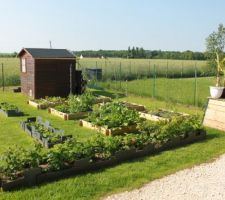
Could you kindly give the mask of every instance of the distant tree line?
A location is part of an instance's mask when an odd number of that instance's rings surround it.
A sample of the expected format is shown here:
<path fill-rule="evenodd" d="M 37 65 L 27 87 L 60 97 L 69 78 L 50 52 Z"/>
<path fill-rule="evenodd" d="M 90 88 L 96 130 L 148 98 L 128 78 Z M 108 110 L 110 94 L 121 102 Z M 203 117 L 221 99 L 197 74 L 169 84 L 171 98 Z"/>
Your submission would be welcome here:
<path fill-rule="evenodd" d="M 138 58 L 159 59 L 167 59 L 188 60 L 207 60 L 209 57 L 208 53 L 202 52 L 184 51 L 183 52 L 179 51 L 171 51 L 151 50 L 145 50 L 141 47 L 128 47 L 128 50 L 91 50 L 77 51 L 73 51 L 73 52 L 76 56 L 80 56 L 81 55 L 85 57 L 102 57 L 102 56 L 106 58 L 108 57 L 110 58 L 114 57 L 121 58 L 131 58 L 129 59 Z M 17 52 L 13 52 L 15 53 L 0 53 L 0 57 L 15 57 L 17 56 Z"/>
<path fill-rule="evenodd" d="M 7 58 L 16 57 L 17 56 L 17 52 L 13 52 L 15 53 L 0 53 L 0 57 L 9 57 Z"/>
<path fill-rule="evenodd" d="M 139 58 L 158 59 L 168 59 L 187 60 L 207 60 L 208 56 L 205 52 L 201 52 L 187 51 L 180 52 L 182 51 L 171 51 L 151 50 L 145 50 L 141 47 L 128 47 L 128 50 L 101 50 L 93 51 L 95 50 L 78 51 L 74 51 L 74 54 L 78 56 L 83 55 L 81 56 L 88 57 L 102 57 L 102 56 L 106 58 L 109 57 L 129 58 L 131 59 L 134 58 Z"/>

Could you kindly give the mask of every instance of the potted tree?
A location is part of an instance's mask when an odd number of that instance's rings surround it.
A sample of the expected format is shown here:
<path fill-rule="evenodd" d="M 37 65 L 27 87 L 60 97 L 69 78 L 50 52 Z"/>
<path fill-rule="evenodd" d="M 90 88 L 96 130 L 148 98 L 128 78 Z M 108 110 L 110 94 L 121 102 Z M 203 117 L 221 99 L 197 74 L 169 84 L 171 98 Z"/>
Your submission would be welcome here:
<path fill-rule="evenodd" d="M 224 28 L 223 24 L 220 24 L 218 28 L 217 32 L 214 32 L 209 35 L 206 40 L 207 51 L 209 54 L 214 64 L 215 67 L 216 65 L 216 85 L 214 86 L 210 86 L 210 93 L 212 98 L 219 98 L 222 96 L 225 84 L 225 82 L 221 80 L 224 75 L 224 70 L 223 72 L 224 66 L 225 57 L 224 59 L 225 38 L 225 26 Z"/>

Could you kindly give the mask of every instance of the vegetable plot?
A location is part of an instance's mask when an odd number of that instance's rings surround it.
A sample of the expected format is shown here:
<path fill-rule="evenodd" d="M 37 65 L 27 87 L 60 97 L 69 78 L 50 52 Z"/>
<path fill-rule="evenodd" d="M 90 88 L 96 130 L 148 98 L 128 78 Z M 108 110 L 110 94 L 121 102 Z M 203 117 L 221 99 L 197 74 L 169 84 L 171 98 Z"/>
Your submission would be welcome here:
<path fill-rule="evenodd" d="M 43 99 L 44 98 L 38 99 L 30 100 L 29 99 L 28 104 L 38 109 L 45 109 L 49 107 L 53 107 L 57 105 L 59 105 L 65 103 L 66 99 L 65 98 L 57 97 L 46 97 Z"/>
<path fill-rule="evenodd" d="M 162 109 L 157 110 L 159 111 L 149 112 L 139 112 L 141 118 L 146 118 L 144 119 L 155 121 L 166 120 L 176 117 L 182 117 L 189 116 L 188 114 L 184 113 L 176 112 L 168 110 Z"/>
<path fill-rule="evenodd" d="M 7 116 L 8 117 L 18 116 L 22 116 L 25 114 L 19 110 L 17 106 L 10 104 L 6 102 L 2 102 L 4 103 L 0 103 L 0 113 L 1 113 Z"/>
<path fill-rule="evenodd" d="M 111 137 L 112 136 L 106 137 L 100 134 L 84 142 L 80 142 L 72 138 L 65 141 L 64 143 L 55 145 L 53 148 L 45 150 L 39 146 L 29 150 L 22 148 L 10 148 L 1 156 L 0 171 L 1 187 L 5 190 L 13 190 L 11 189 L 27 186 L 31 186 L 65 177 L 87 171 L 88 170 L 98 169 L 109 166 L 115 165 L 125 160 L 151 154 L 162 151 L 166 149 L 190 143 L 204 139 L 206 134 L 202 127 L 201 122 L 197 117 L 190 117 L 170 119 L 170 123 L 163 121 L 157 122 L 147 121 L 139 125 L 140 132 L 137 134 L 130 134 Z"/>
<path fill-rule="evenodd" d="M 49 121 L 45 121 L 45 123 L 39 116 L 36 120 L 36 117 L 32 117 L 34 118 L 28 118 L 27 121 L 23 122 L 20 123 L 21 128 L 25 131 L 32 137 L 34 138 L 41 143 L 44 147 L 49 148 L 53 147 L 56 144 L 62 143 L 67 139 L 73 137 L 70 135 L 66 136 L 64 135 L 64 131 L 53 127 L 50 125 Z"/>
<path fill-rule="evenodd" d="M 78 96 L 74 95 L 70 95 L 68 98 L 67 103 L 59 105 L 54 108 L 49 108 L 49 113 L 64 119 L 65 120 L 67 120 L 78 119 L 88 115 L 89 112 L 92 111 L 92 107 L 94 103 L 94 96 L 90 93 L 85 93 L 85 94 Z"/>
<path fill-rule="evenodd" d="M 136 127 L 139 122 L 140 122 L 140 118 L 138 112 L 134 110 L 131 110 L 124 106 L 123 103 L 117 102 L 113 102 L 111 103 L 107 103 L 97 108 L 91 113 L 89 115 L 87 119 L 87 121 L 83 120 L 80 121 L 80 125 L 89 128 L 95 129 L 105 134 L 106 135 L 113 135 L 120 134 L 128 132 L 134 132 L 137 130 Z"/>

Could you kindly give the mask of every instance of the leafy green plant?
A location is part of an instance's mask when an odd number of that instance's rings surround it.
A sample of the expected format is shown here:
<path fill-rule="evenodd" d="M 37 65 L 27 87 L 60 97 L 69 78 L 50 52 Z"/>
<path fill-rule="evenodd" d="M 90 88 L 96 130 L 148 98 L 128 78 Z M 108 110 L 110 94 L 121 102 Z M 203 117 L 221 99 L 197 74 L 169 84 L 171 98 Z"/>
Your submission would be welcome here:
<path fill-rule="evenodd" d="M 55 109 L 60 111 L 62 112 L 69 113 L 84 112 L 92 110 L 92 106 L 94 103 L 94 96 L 89 92 L 87 92 L 79 96 L 75 95 L 70 95 L 66 104 L 60 105 L 55 107 Z"/>
<path fill-rule="evenodd" d="M 62 144 L 57 144 L 59 145 L 55 145 L 54 148 L 53 148 L 48 152 L 47 157 L 47 161 L 49 170 L 59 170 L 65 167 L 65 163 L 68 159 L 68 149 Z"/>
<path fill-rule="evenodd" d="M 54 132 L 53 130 L 49 130 L 49 128 L 44 126 L 44 125 L 37 122 L 30 122 L 26 124 L 30 127 L 32 127 L 33 126 L 37 132 L 39 132 L 43 138 L 47 138 L 50 143 L 55 143 L 61 140 L 61 139 L 63 135 L 63 133 L 61 132 Z"/>
<path fill-rule="evenodd" d="M 88 120 L 90 122 L 94 124 L 99 126 L 103 126 L 107 128 L 123 127 L 124 126 L 134 125 L 140 122 L 140 118 L 138 112 L 133 110 L 130 110 L 121 103 L 117 102 L 113 102 L 111 103 L 107 103 L 101 106 L 96 109 L 89 115 Z"/>
<path fill-rule="evenodd" d="M 0 103 L 0 109 L 7 112 L 7 111 L 14 110 L 18 110 L 18 107 L 14 105 L 10 104 L 6 102 L 2 102 L 4 103 Z"/>
<path fill-rule="evenodd" d="M 66 98 L 58 97 L 50 97 L 46 96 L 45 98 L 36 99 L 34 100 L 36 103 L 44 105 L 48 105 L 50 103 L 64 103 L 66 100 Z"/>
<path fill-rule="evenodd" d="M 46 150 L 37 145 L 34 149 L 27 149 L 15 147 L 10 148 L 1 156 L 0 169 L 0 174 L 3 174 L 10 179 L 14 179 L 20 176 L 21 172 L 26 168 L 36 167 L 42 164 L 47 164 L 47 170 L 52 171 L 64 169 L 72 164 L 76 161 L 81 159 L 86 158 L 95 162 L 96 161 L 110 159 L 117 151 L 135 149 L 137 150 L 142 149 L 148 144 L 161 145 L 166 143 L 174 138 L 184 138 L 187 133 L 203 129 L 201 122 L 198 116 L 185 116 L 187 117 L 172 118 L 168 121 L 161 121 L 157 122 L 145 121 L 143 124 L 139 125 L 140 133 L 134 134 L 128 134 L 121 136 L 105 136 L 98 134 L 84 142 L 80 142 L 73 138 L 66 140 L 65 143 L 60 144 L 56 144 L 53 148 Z"/>
<path fill-rule="evenodd" d="M 181 117 L 175 118 L 177 117 L 172 118 L 168 121 L 161 121 L 157 122 L 147 121 L 143 123 L 143 124 L 139 126 L 140 130 L 140 132 L 148 135 L 150 140 L 154 143 L 158 143 L 161 144 L 165 143 L 173 138 L 178 137 L 183 137 L 188 133 L 197 130 L 201 130 L 203 129 L 202 124 L 199 117 L 197 116 L 184 116 L 186 117 Z"/>
<path fill-rule="evenodd" d="M 41 145 L 35 145 L 35 147 L 27 150 L 21 147 L 16 146 L 10 147 L 1 155 L 0 160 L 0 173 L 4 174 L 6 178 L 13 180 L 22 175 L 22 170 L 26 168 L 30 168 L 39 166 L 43 162 L 44 158 L 44 154 L 40 146 Z"/>
<path fill-rule="evenodd" d="M 183 115 L 181 113 L 166 111 L 168 110 L 157 110 L 159 111 L 151 112 L 152 115 L 155 115 L 159 117 L 166 118 L 179 117 Z"/>

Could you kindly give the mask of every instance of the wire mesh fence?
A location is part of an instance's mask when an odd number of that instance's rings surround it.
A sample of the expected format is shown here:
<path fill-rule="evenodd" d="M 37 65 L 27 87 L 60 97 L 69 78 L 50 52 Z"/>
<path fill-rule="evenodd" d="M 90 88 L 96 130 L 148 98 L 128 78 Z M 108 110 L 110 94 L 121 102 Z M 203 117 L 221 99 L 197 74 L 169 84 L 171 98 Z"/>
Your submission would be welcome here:
<path fill-rule="evenodd" d="M 131 61 L 110 63 L 101 61 L 96 61 L 95 65 L 88 65 L 89 69 L 95 70 L 94 76 L 90 76 L 90 71 L 87 70 L 87 63 L 80 63 L 80 67 L 88 80 L 88 86 L 94 88 L 107 89 L 122 92 L 127 95 L 132 94 L 139 96 L 156 98 L 158 99 L 176 103 L 182 103 L 200 107 L 206 104 L 209 91 L 208 87 L 213 84 L 214 78 L 204 74 L 203 67 L 196 62 L 192 62 L 187 65 L 181 62 L 175 65 L 168 62 L 151 64 L 151 62 L 145 62 L 141 65 Z"/>
<path fill-rule="evenodd" d="M 77 68 L 82 70 L 83 74 L 88 81 L 88 86 L 94 88 L 98 88 L 123 92 L 126 96 L 132 94 L 139 96 L 155 98 L 169 102 L 180 103 L 197 106 L 205 106 L 209 92 L 208 86 L 214 85 L 214 77 L 210 76 L 205 66 L 205 62 L 201 61 L 176 61 L 172 60 L 170 61 L 166 60 L 128 59 L 83 59 L 78 62 Z M 16 86 L 20 84 L 20 79 L 19 75 L 20 73 L 19 60 L 15 58 L 0 58 L 0 87 L 4 86 Z"/>
<path fill-rule="evenodd" d="M 20 73 L 19 60 L 16 58 L 0 58 L 0 87 L 4 88 L 4 86 L 18 86 L 20 84 L 20 80 L 19 73 Z"/>

